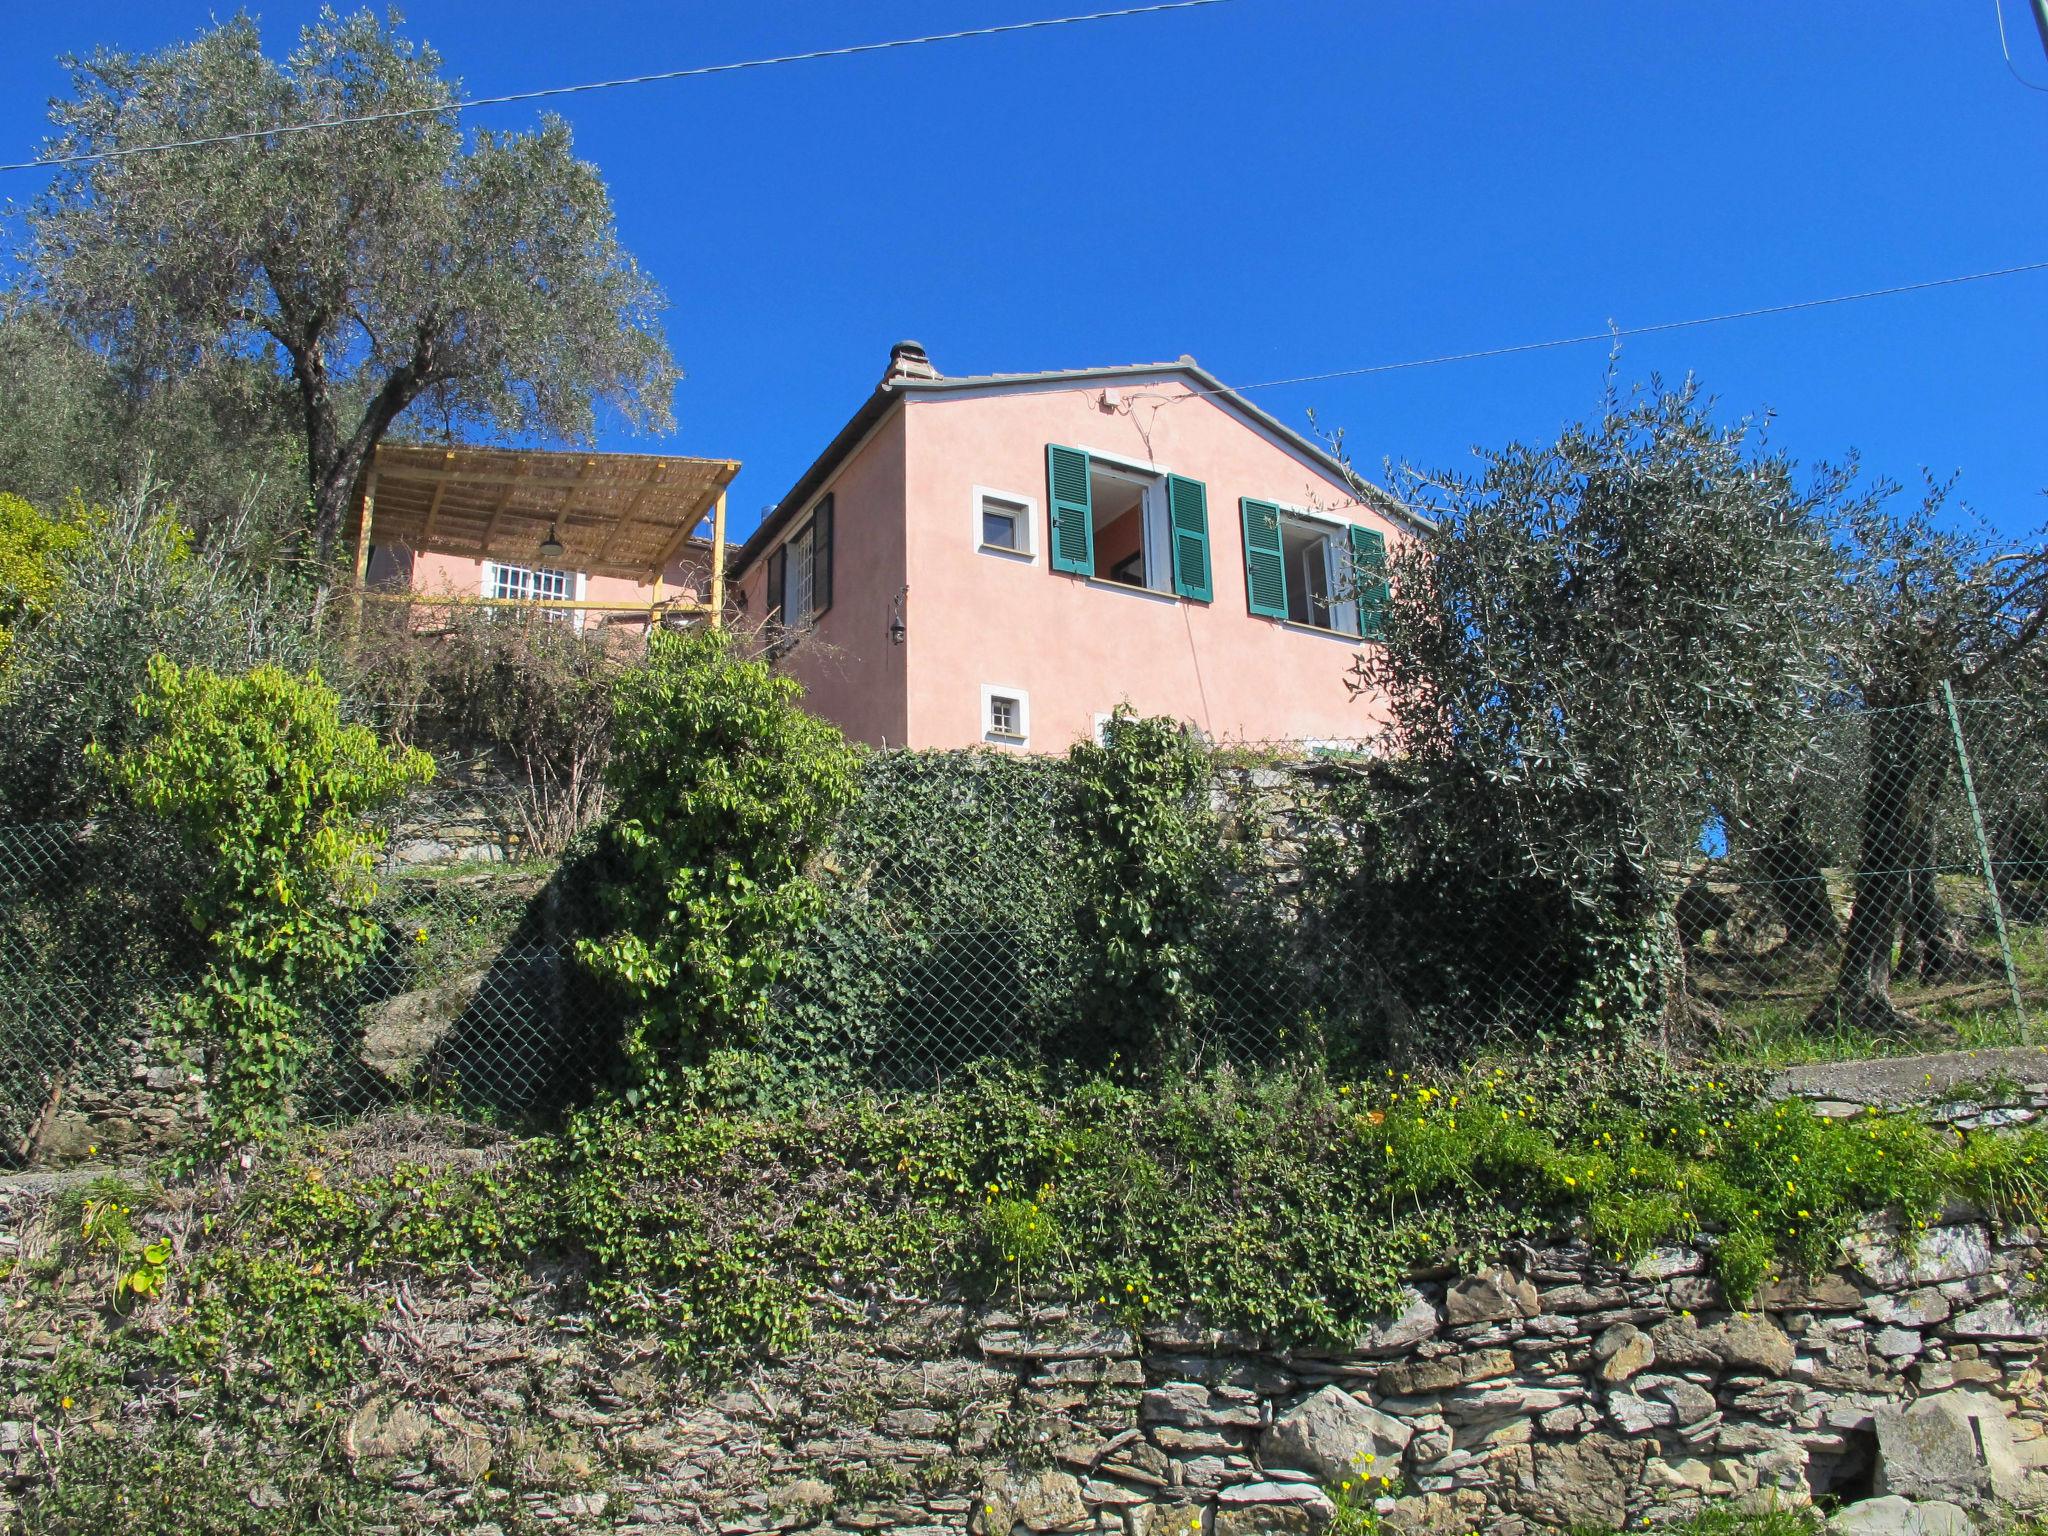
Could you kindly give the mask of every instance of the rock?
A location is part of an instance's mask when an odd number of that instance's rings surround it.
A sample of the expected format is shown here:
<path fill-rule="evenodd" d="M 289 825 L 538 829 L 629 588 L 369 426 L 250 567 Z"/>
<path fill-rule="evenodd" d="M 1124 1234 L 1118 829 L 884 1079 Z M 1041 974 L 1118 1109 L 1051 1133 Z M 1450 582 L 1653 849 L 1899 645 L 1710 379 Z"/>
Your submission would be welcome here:
<path fill-rule="evenodd" d="M 1697 1249 L 1688 1247 L 1664 1246 L 1652 1250 L 1634 1263 L 1629 1272 L 1633 1279 L 1656 1281 L 1667 1280 L 1678 1276 L 1699 1274 L 1706 1269 L 1706 1256 Z"/>
<path fill-rule="evenodd" d="M 1993 1385 L 2001 1381 L 2001 1372 L 1994 1366 L 1981 1360 L 1966 1359 L 1943 1361 L 1920 1360 L 1913 1369 L 1915 1383 L 1924 1394 L 1934 1394 L 1956 1386 Z"/>
<path fill-rule="evenodd" d="M 1486 1514 L 1485 1496 L 1478 1489 L 1463 1489 L 1452 1493 L 1435 1492 L 1394 1499 L 1382 1518 L 1383 1528 L 1394 1536 L 1465 1536 L 1476 1529 Z"/>
<path fill-rule="evenodd" d="M 1593 1355 L 1600 1364 L 1597 1374 L 1603 1383 L 1617 1385 L 1628 1381 L 1654 1363 L 1657 1359 L 1655 1346 L 1650 1337 L 1630 1323 L 1617 1323 L 1605 1330 L 1595 1341 Z"/>
<path fill-rule="evenodd" d="M 1708 1331 L 1701 1330 L 1691 1316 L 1669 1317 L 1654 1326 L 1649 1333 L 1657 1361 L 1668 1366 L 1681 1368 L 1718 1365 L 1722 1363 Z"/>
<path fill-rule="evenodd" d="M 1538 1310 L 1538 1296 L 1534 1285 L 1504 1269 L 1495 1269 L 1480 1275 L 1459 1280 L 1448 1289 L 1445 1299 L 1445 1314 L 1452 1327 L 1534 1316 Z"/>
<path fill-rule="evenodd" d="M 1870 1297 L 1861 1310 L 1875 1322 L 1907 1328 L 1921 1329 L 1940 1323 L 1949 1317 L 1953 1308 L 1937 1288 L 1925 1287 L 1906 1293 L 1879 1293 Z"/>
<path fill-rule="evenodd" d="M 1140 1420 L 1146 1422 L 1169 1424 L 1187 1428 L 1248 1427 L 1260 1422 L 1260 1410 L 1255 1402 L 1220 1400 L 1207 1388 L 1195 1383 L 1171 1382 L 1145 1392 L 1140 1400 Z"/>
<path fill-rule="evenodd" d="M 1757 1290 L 1756 1305 L 1760 1310 L 1779 1312 L 1799 1310 L 1830 1312 L 1854 1311 L 1864 1304 L 1864 1294 L 1845 1277 L 1835 1272 L 1804 1279 L 1784 1279 L 1766 1282 Z"/>
<path fill-rule="evenodd" d="M 1913 1499 L 1945 1499 L 1981 1503 L 1992 1498 L 2015 1505 L 2032 1502 L 2033 1492 L 2015 1455 L 2004 1406 L 1995 1396 L 1972 1389 L 1956 1389 L 1921 1398 L 1909 1406 L 1885 1405 L 1874 1414 L 1880 1460 L 1874 1485 L 1878 1493 L 1897 1493 Z"/>
<path fill-rule="evenodd" d="M 1732 1369 L 1753 1371 L 1780 1377 L 1791 1374 L 1795 1349 L 1788 1336 L 1775 1324 L 1759 1315 L 1733 1318 L 1701 1333 L 1700 1340 L 1718 1362 Z"/>
<path fill-rule="evenodd" d="M 1544 1443 L 1509 1447 L 1495 1464 L 1500 1470 L 1500 1499 L 1509 1510 L 1552 1526 L 1619 1530 L 1626 1521 L 1628 1492 L 1638 1481 L 1648 1453 L 1643 1442 L 1594 1433 L 1574 1442 Z"/>
<path fill-rule="evenodd" d="M 1681 1427 L 1699 1423 L 1715 1411 L 1717 1404 L 1714 1394 L 1704 1387 L 1680 1377 L 1666 1376 L 1643 1376 L 1632 1385 L 1636 1394 L 1662 1400 L 1670 1405 L 1676 1414 L 1676 1424 Z"/>
<path fill-rule="evenodd" d="M 1205 1511 L 1201 1506 L 1186 1502 L 1168 1502 L 1135 1506 L 1126 1512 L 1127 1528 L 1131 1536 L 1199 1536 L 1205 1525 Z"/>
<path fill-rule="evenodd" d="M 1249 1536 L 1265 1532 L 1309 1532 L 1327 1523 L 1335 1511 L 1331 1500 L 1313 1483 L 1266 1481 L 1236 1485 L 1222 1490 L 1217 1499 L 1213 1528 L 1216 1536 Z"/>
<path fill-rule="evenodd" d="M 343 1448 L 352 1461 L 406 1459 L 418 1454 L 436 1434 L 436 1426 L 430 1418 L 404 1401 L 379 1398 L 367 1403 L 353 1414 L 343 1429 Z"/>
<path fill-rule="evenodd" d="M 367 1009 L 360 1055 L 365 1067 L 390 1081 L 403 1082 L 414 1076 L 467 1011 L 489 973 L 484 967 L 448 977 L 429 987 L 397 995 Z"/>
<path fill-rule="evenodd" d="M 1886 1327 L 1879 1330 L 1872 1339 L 1872 1346 L 1878 1354 L 1889 1359 L 1901 1359 L 1910 1358 L 1921 1353 L 1924 1347 L 1922 1336 L 1916 1331 L 1894 1327 Z"/>
<path fill-rule="evenodd" d="M 1327 1482 L 1337 1482 L 1346 1477 L 1394 1472 L 1414 1433 L 1410 1426 L 1372 1408 L 1336 1386 L 1325 1387 L 1278 1418 L 1263 1435 L 1259 1448 L 1265 1463 L 1312 1472 Z"/>
<path fill-rule="evenodd" d="M 1018 1522 L 1034 1533 L 1084 1530 L 1093 1524 L 1077 1480 L 1068 1473 L 1054 1470 L 1025 1471 L 1009 1468 L 983 1487 L 970 1528 L 981 1536 L 1008 1536 Z"/>
<path fill-rule="evenodd" d="M 1585 1394 L 1580 1389 L 1557 1389 L 1502 1383 L 1458 1390 L 1445 1396 L 1441 1407 L 1445 1418 L 1455 1423 L 1476 1423 L 1512 1416 L 1524 1418 L 1551 1411 L 1580 1400 Z"/>
<path fill-rule="evenodd" d="M 1352 1342 L 1351 1352 L 1360 1355 L 1387 1354 L 1407 1349 L 1434 1336 L 1441 1325 L 1439 1315 L 1434 1305 L 1417 1290 L 1408 1287 L 1404 1292 L 1404 1304 L 1399 1313 L 1370 1327 Z"/>
<path fill-rule="evenodd" d="M 1381 1375 L 1378 1385 L 1381 1393 L 1401 1396 L 1419 1396 L 1451 1389 L 1473 1382 L 1508 1375 L 1516 1368 L 1512 1351 L 1504 1349 L 1489 1349 L 1445 1357 L 1439 1360 L 1410 1362 L 1389 1366 Z"/>
<path fill-rule="evenodd" d="M 1616 1391 L 1609 1393 L 1606 1404 L 1607 1414 L 1626 1435 L 1642 1435 L 1656 1428 L 1673 1426 L 1677 1421 L 1677 1410 L 1668 1403 L 1638 1396 L 1629 1392 Z"/>
<path fill-rule="evenodd" d="M 2038 1340 L 2048 1336 L 2048 1311 L 2000 1299 L 1955 1316 L 1949 1323 L 1950 1332 L 1959 1337 Z"/>
<path fill-rule="evenodd" d="M 1917 1504 L 1897 1495 L 1886 1495 L 1849 1504 L 1830 1517 L 1827 1529 L 1835 1536 L 1975 1536 L 1975 1526 L 1964 1511 L 1953 1503 L 1934 1501 Z"/>
<path fill-rule="evenodd" d="M 1061 1360 L 1126 1356 L 1135 1352 L 1137 1341 L 1128 1330 L 1112 1327 L 1037 1334 L 1014 1329 L 993 1329 L 978 1336 L 983 1355 L 994 1359 Z"/>
<path fill-rule="evenodd" d="M 1845 1250 L 1856 1268 L 1881 1287 L 1896 1290 L 1957 1280 L 1985 1273 L 1994 1263 L 1994 1246 L 1988 1230 L 1977 1224 L 1936 1228 L 1915 1242 L 1885 1234 L 1871 1234 L 1851 1240 Z"/>
<path fill-rule="evenodd" d="M 1645 1480 L 1651 1483 L 1703 1493 L 1709 1490 L 1714 1480 L 1711 1467 L 1706 1462 L 1696 1459 L 1684 1459 L 1669 1461 L 1653 1458 L 1646 1465 L 1644 1471 Z"/>

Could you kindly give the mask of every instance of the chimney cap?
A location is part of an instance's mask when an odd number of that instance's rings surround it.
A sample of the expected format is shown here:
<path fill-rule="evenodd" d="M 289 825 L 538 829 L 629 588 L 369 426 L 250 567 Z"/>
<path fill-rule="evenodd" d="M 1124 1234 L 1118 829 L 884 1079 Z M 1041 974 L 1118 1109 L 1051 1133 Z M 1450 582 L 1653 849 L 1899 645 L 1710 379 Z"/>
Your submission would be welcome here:
<path fill-rule="evenodd" d="M 907 339 L 896 342 L 891 349 L 889 364 L 884 376 L 884 383 L 915 379 L 931 380 L 940 377 L 922 344 L 916 340 Z"/>

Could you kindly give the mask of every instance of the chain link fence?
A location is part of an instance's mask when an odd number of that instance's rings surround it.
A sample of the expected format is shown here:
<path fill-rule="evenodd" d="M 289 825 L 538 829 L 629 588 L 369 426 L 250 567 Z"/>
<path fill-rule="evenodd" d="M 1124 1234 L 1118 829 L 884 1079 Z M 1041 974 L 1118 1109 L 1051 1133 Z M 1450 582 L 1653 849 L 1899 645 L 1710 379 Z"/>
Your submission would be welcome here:
<path fill-rule="evenodd" d="M 1772 763 L 1667 873 L 1678 894 L 1660 984 L 1682 987 L 1698 1027 L 1675 1048 L 1761 1061 L 2027 1041 L 2048 1003 L 2048 733 L 2039 714 L 2006 701 L 1937 701 L 1920 707 L 1827 714 L 1786 761 Z M 927 1087 L 978 1061 L 1100 1061 L 1127 1048 L 1126 1008 L 1088 954 L 1062 760 L 995 754 L 879 753 L 867 760 L 865 792 L 820 867 L 829 910 L 793 957 L 762 1026 L 762 1051 L 829 1084 Z M 1223 881 L 1190 921 L 1173 1003 L 1180 1064 L 1268 1062 L 1301 1052 L 1349 1063 L 1467 1058 L 1506 1037 L 1569 1044 L 1582 1038 L 1583 960 L 1551 947 L 1541 887 L 1508 889 L 1441 860 L 1408 870 L 1406 887 L 1359 900 L 1357 849 L 1378 832 L 1351 797 L 1365 759 L 1349 746 L 1233 743 L 1213 751 Z M 429 1103 L 507 1124 L 537 1123 L 584 1096 L 614 1069 L 620 1004 L 577 965 L 576 941 L 604 926 L 601 859 L 529 859 L 512 797 L 468 787 L 412 804 L 397 821 L 372 911 L 383 935 L 375 958 L 324 1006 L 320 1050 L 297 1107 L 306 1118 L 342 1117 L 394 1102 Z M 115 820 L 0 828 L 0 1160 L 27 1160 L 81 1120 L 189 1117 L 195 1071 L 164 1038 L 161 1021 L 204 957 L 178 901 L 186 857 L 146 822 Z"/>

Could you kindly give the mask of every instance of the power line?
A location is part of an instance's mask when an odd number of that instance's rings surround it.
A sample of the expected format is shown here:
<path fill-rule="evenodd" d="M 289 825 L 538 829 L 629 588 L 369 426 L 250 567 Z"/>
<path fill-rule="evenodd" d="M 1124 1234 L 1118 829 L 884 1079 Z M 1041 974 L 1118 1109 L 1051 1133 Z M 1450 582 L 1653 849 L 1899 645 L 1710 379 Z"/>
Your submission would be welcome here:
<path fill-rule="evenodd" d="M 1196 393 L 1239 393 L 1491 358 L 1713 325 L 1737 320 L 1766 317 L 2048 270 L 2048 260 L 1849 293 L 1679 320 L 1628 327 L 1614 327 L 1594 333 L 1330 371 L 1241 385 L 1227 391 L 1200 391 Z"/>
<path fill-rule="evenodd" d="M 808 62 L 842 58 L 933 44 L 969 40 L 1220 5 L 1234 0 L 1163 0 L 1150 4 L 853 45 L 483 97 L 465 98 L 449 103 L 327 119 L 15 163 L 0 163 L 0 173 L 120 160 L 135 156 L 415 118 L 489 107 Z"/>

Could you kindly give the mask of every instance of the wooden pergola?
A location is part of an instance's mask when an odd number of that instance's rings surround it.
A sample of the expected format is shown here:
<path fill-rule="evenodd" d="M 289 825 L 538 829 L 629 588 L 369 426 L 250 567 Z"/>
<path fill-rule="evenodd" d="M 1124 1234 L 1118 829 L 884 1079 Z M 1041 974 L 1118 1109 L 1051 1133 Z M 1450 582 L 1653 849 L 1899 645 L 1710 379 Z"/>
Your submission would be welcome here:
<path fill-rule="evenodd" d="M 647 613 L 651 624 L 663 613 L 695 613 L 721 624 L 724 605 L 726 489 L 741 467 L 736 460 L 653 455 L 389 444 L 379 445 L 363 478 L 354 530 L 356 593 L 373 600 Z M 364 590 L 371 541 L 432 553 L 525 566 L 545 565 L 648 584 L 652 600 L 634 603 L 369 592 Z M 694 543 L 706 546 L 710 588 L 704 602 L 663 597 L 664 573 Z M 696 537 L 708 517 L 709 541 Z"/>

